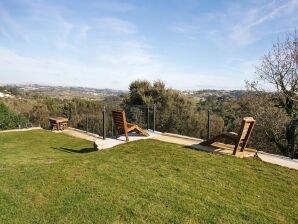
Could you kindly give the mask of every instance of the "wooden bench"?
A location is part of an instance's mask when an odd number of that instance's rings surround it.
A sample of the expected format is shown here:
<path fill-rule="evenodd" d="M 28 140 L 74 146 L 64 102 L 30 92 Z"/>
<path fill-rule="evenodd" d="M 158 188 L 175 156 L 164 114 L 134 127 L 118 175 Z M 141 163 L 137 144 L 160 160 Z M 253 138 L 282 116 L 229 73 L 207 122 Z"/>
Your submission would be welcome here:
<path fill-rule="evenodd" d="M 50 118 L 49 120 L 51 125 L 51 129 L 54 130 L 63 130 L 67 128 L 68 128 L 68 119 L 63 117 L 56 117 L 54 118 Z"/>

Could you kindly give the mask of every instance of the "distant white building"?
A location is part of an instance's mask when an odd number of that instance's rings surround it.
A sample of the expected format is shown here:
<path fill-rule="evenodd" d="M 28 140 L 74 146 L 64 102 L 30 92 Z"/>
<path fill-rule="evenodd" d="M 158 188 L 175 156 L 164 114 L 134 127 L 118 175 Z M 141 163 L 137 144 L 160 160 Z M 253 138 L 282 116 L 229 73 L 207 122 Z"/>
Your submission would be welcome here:
<path fill-rule="evenodd" d="M 9 94 L 0 92 L 0 98 L 12 98 L 13 96 Z"/>

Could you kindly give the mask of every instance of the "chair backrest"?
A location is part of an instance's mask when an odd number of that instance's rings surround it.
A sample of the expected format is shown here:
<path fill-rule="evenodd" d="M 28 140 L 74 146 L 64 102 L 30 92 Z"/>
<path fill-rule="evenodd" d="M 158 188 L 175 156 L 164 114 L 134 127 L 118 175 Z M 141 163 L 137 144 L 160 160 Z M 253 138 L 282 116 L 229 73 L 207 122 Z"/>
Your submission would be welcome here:
<path fill-rule="evenodd" d="M 119 110 L 112 110 L 113 119 L 115 127 L 117 128 L 121 128 L 125 129 L 127 126 L 126 116 L 125 111 Z"/>
<path fill-rule="evenodd" d="M 239 141 L 246 142 L 247 142 L 250 136 L 254 126 L 255 122 L 255 121 L 253 117 L 244 117 L 242 122 L 241 127 L 239 131 Z"/>

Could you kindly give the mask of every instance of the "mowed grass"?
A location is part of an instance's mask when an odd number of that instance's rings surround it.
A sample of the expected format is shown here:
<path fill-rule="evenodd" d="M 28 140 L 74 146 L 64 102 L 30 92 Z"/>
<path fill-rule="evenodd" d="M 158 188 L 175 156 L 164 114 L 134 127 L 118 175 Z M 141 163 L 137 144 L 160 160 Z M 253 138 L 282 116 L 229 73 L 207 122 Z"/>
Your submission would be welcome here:
<path fill-rule="evenodd" d="M 293 170 L 261 162 L 257 159 L 240 159 L 229 156 L 222 156 L 189 149 L 179 145 L 166 143 L 155 140 L 143 140 L 121 145 L 109 150 L 98 152 L 93 151 L 91 142 L 73 138 L 63 134 L 57 134 L 46 131 L 32 131 L 16 133 L 0 133 L 0 223 L 298 223 L 298 172 Z"/>

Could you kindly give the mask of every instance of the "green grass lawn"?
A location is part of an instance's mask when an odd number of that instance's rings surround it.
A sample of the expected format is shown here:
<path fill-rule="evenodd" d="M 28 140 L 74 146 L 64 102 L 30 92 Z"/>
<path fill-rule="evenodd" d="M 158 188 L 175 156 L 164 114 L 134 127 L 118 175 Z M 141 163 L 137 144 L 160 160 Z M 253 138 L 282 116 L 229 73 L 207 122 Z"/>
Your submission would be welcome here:
<path fill-rule="evenodd" d="M 91 142 L 73 138 L 63 134 L 57 134 L 46 131 L 31 131 L 25 132 L 0 134 L 0 223 L 155 223 L 298 223 L 298 171 L 264 163 L 256 159 L 239 159 L 234 157 L 218 155 L 192 150 L 179 145 L 166 143 L 155 140 L 143 140 L 121 145 L 109 150 L 98 152 L 93 151 Z"/>

